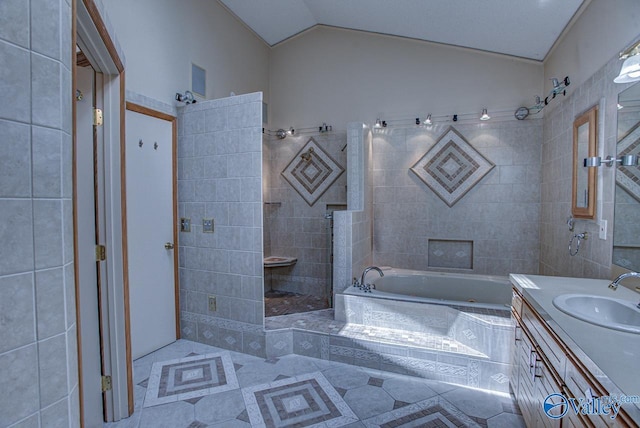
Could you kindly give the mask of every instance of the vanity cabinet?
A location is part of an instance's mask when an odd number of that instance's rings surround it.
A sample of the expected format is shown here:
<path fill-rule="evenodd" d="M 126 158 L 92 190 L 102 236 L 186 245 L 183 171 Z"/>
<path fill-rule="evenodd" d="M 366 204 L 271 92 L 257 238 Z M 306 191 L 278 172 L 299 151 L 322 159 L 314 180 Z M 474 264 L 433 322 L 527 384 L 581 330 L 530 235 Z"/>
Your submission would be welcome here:
<path fill-rule="evenodd" d="M 544 414 L 543 403 L 546 397 L 552 393 L 561 391 L 561 384 L 558 377 L 544 353 L 538 345 L 532 333 L 531 326 L 523 322 L 523 316 L 527 306 L 518 295 L 514 292 L 513 315 L 515 323 L 514 346 L 514 353 L 512 357 L 512 379 L 517 379 L 517 384 L 513 389 L 527 427 L 547 427 L 552 428 L 561 426 L 561 419 L 551 419 Z"/>
<path fill-rule="evenodd" d="M 518 290 L 514 288 L 512 302 L 512 317 L 514 321 L 513 344 L 511 351 L 512 370 L 511 375 L 511 386 L 527 426 L 532 428 L 537 427 L 601 427 L 614 426 L 618 427 L 637 426 L 622 409 L 614 420 L 605 415 L 601 416 L 596 415 L 584 416 L 569 409 L 561 419 L 553 419 L 544 414 L 543 403 L 550 394 L 558 393 L 568 397 L 582 398 L 589 394 L 593 397 L 606 396 L 610 395 L 572 352 L 523 297 Z M 564 406 L 559 406 L 554 409 L 557 415 L 562 411 Z"/>

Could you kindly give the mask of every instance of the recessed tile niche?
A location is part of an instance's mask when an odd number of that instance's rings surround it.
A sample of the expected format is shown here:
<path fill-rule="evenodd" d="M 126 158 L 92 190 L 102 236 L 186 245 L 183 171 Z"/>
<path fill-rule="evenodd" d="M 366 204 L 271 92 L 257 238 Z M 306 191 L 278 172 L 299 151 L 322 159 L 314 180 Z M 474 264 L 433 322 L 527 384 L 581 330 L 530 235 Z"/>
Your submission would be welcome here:
<path fill-rule="evenodd" d="M 453 240 L 439 240 L 429 239 L 428 244 L 428 266 L 432 268 L 444 268 L 467 269 L 473 269 L 473 241 Z"/>

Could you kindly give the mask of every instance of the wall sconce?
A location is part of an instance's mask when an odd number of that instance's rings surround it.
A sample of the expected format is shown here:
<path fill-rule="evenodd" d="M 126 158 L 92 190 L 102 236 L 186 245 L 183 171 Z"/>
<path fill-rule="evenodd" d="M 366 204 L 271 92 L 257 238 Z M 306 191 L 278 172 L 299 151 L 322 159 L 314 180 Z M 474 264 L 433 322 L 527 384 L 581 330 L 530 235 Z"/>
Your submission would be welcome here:
<path fill-rule="evenodd" d="M 378 117 L 375 122 L 375 123 L 374 127 L 376 128 L 380 128 L 382 127 L 382 123 L 380 119 Z"/>
<path fill-rule="evenodd" d="M 624 61 L 619 74 L 614 80 L 615 83 L 628 83 L 638 81 L 640 81 L 640 41 L 628 49 L 621 53 L 619 59 Z"/>
<path fill-rule="evenodd" d="M 639 159 L 637 155 L 626 155 L 619 158 L 608 156 L 604 160 L 599 157 L 590 157 L 584 159 L 584 167 L 599 167 L 605 164 L 610 167 L 617 163 L 621 166 L 638 166 L 638 161 Z"/>
<path fill-rule="evenodd" d="M 480 120 L 485 121 L 489 120 L 491 117 L 489 116 L 486 108 L 485 107 L 482 111 L 481 115 Z"/>
<path fill-rule="evenodd" d="M 294 135 L 295 131 L 296 130 L 292 127 L 291 126 L 287 132 L 286 130 L 287 135 Z"/>
<path fill-rule="evenodd" d="M 423 123 L 426 125 L 432 125 L 431 113 L 429 113 Z"/>

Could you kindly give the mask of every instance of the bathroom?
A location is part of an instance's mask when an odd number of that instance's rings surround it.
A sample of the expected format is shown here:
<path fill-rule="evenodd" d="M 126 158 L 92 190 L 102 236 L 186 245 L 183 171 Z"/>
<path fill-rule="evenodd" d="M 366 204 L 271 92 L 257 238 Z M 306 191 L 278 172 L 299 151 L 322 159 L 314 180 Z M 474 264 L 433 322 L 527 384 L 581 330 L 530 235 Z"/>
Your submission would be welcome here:
<path fill-rule="evenodd" d="M 241 172 L 225 177 L 187 177 L 178 187 L 179 215 L 195 219 L 218 216 L 216 203 L 235 204 L 216 226 L 223 235 L 247 227 L 233 248 L 199 247 L 195 235 L 181 236 L 181 337 L 249 354 L 305 352 L 306 343 L 322 343 L 319 337 L 276 330 L 265 336 L 265 288 L 275 273 L 264 270 L 264 256 L 296 257 L 301 266 L 305 257 L 286 246 L 274 249 L 278 209 L 291 209 L 275 190 L 313 212 L 319 267 L 300 294 L 322 296 L 327 304 L 370 264 L 410 269 L 459 271 L 502 276 L 513 272 L 601 279 L 612 277 L 614 207 L 613 176 L 604 169 L 598 219 L 608 221 L 607 240 L 599 239 L 599 223 L 577 219 L 576 231 L 591 234 L 575 257 L 568 255 L 567 244 L 572 235 L 566 224 L 571 208 L 572 122 L 576 115 L 605 99 L 601 148 L 604 157 L 615 152 L 616 99 L 622 88 L 611 83 L 621 66 L 617 53 L 638 38 L 636 1 L 624 1 L 612 8 L 605 0 L 586 1 L 571 28 L 542 61 L 325 26 L 319 26 L 269 48 L 219 3 L 185 8 L 167 4 L 165 9 L 147 3 L 96 2 L 123 56 L 127 79 L 123 93 L 128 101 L 147 102 L 150 107 L 168 106 L 179 119 L 178 159 L 195 158 L 203 154 L 189 151 L 190 138 L 181 132 L 207 123 L 205 110 L 215 109 L 233 123 L 232 133 L 246 135 L 251 146 L 210 156 L 236 156 L 232 164 Z M 65 96 L 72 82 L 68 36 L 71 24 L 71 2 L 45 2 L 47 7 L 36 8 L 32 14 L 12 0 L 11 23 L 0 30 L 4 54 L 16 60 L 20 70 L 7 78 L 19 93 L 31 93 L 30 74 L 54 76 L 41 97 L 14 97 L 15 105 L 0 107 L 3 126 L 29 144 L 29 151 L 8 149 L 2 155 L 14 165 L 3 177 L 3 207 L 7 218 L 19 218 L 0 234 L 12 246 L 2 252 L 1 280 L 15 291 L 9 305 L 24 312 L 17 322 L 26 325 L 0 351 L 1 364 L 21 360 L 32 374 L 28 379 L 11 379 L 7 390 L 27 391 L 21 401 L 29 404 L 43 397 L 42 406 L 70 405 L 69 415 L 78 415 L 77 379 L 70 375 L 68 390 L 55 392 L 23 385 L 38 385 L 38 371 L 55 370 L 40 365 L 36 348 L 50 346 L 70 374 L 76 371 L 75 325 L 68 309 L 73 307 L 73 278 L 71 160 L 71 106 Z M 450 208 L 409 169 L 450 126 L 496 166 Z M 345 170 L 326 193 L 311 207 L 281 175 L 312 137 Z M 207 101 L 176 111 L 173 94 L 191 87 L 189 68 L 192 62 L 207 70 Z M 539 114 L 517 122 L 512 116 L 517 107 L 534 105 L 536 95 L 545 96 L 552 88 L 551 79 L 568 75 L 572 78 L 566 96 L 558 96 Z M 57 319 L 55 335 L 35 335 L 36 312 L 44 310 L 34 291 L 48 283 L 59 292 L 44 305 Z M 354 160 L 371 161 L 361 201 L 348 193 Z M 195 196 L 223 179 L 227 194 L 239 194 L 238 200 L 198 201 Z M 327 206 L 334 212 L 334 261 L 330 267 L 327 221 Z M 266 155 L 273 148 L 287 152 L 268 173 L 263 164 Z M 229 263 L 218 272 L 200 267 L 214 253 Z M 349 158 L 354 134 L 365 141 L 362 157 Z M 204 302 L 213 291 L 221 310 L 212 318 Z M 430 112 L 438 121 L 430 128 L 413 123 L 417 116 L 422 122 Z M 56 144 L 46 147 L 39 131 L 55 132 Z M 428 257 L 429 245 L 441 245 L 439 261 Z M 211 289 L 201 285 L 214 277 L 229 282 Z M 20 412 L 20 419 L 40 412 L 38 405 Z M 274 133 L 292 127 L 297 131 L 281 140 Z M 465 265 L 451 265 L 457 253 L 466 254 Z M 479 122 L 481 109 L 487 108 L 493 120 Z M 373 128 L 377 117 L 390 125 L 380 131 Z M 278 280 L 284 283 L 295 267 L 288 266 Z M 61 16 L 54 26 L 45 25 L 49 15 Z M 592 29 L 607 26 L 607 37 Z M 318 131 L 326 123 L 332 130 Z M 245 95 L 228 98 L 231 92 Z"/>

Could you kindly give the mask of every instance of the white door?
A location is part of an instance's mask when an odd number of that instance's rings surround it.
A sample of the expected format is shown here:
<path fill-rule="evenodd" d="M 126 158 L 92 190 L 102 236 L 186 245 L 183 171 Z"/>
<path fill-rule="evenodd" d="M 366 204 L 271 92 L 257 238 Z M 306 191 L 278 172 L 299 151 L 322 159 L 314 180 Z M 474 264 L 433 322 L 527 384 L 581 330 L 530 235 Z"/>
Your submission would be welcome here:
<path fill-rule="evenodd" d="M 176 318 L 176 292 L 174 256 L 174 231 L 173 122 L 133 111 L 126 110 L 126 174 L 130 313 L 132 357 L 136 359 L 175 341 L 177 337 Z"/>
<path fill-rule="evenodd" d="M 96 160 L 95 147 L 98 143 L 93 127 L 93 110 L 95 103 L 94 84 L 96 75 L 92 67 L 76 67 L 76 87 L 82 94 L 82 99 L 76 102 L 76 172 L 77 234 L 77 253 L 79 312 L 79 324 L 82 336 L 79 346 L 82 358 L 79 362 L 82 369 L 82 380 L 83 426 L 88 428 L 103 427 L 103 394 L 101 388 L 101 377 L 103 372 L 101 355 L 98 268 L 95 251 L 97 240 L 96 227 L 97 226 L 95 184 L 96 169 L 101 165 Z"/>

